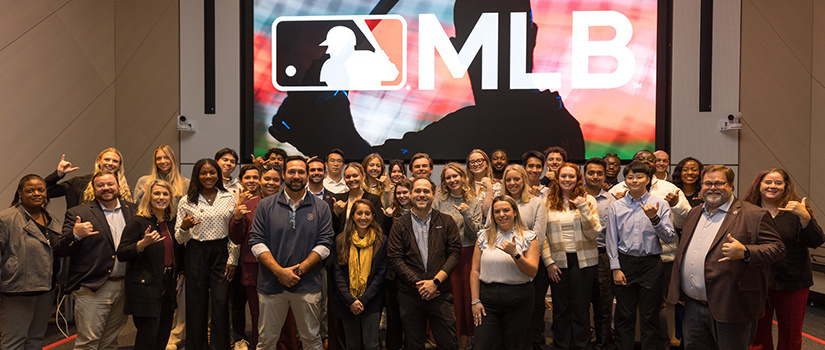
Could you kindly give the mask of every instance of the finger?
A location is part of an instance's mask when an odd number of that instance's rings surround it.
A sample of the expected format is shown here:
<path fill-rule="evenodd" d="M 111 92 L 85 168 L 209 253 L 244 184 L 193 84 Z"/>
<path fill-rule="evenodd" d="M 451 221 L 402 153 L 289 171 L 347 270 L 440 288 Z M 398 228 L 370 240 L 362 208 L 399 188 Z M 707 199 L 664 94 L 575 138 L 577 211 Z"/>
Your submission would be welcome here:
<path fill-rule="evenodd" d="M 62 154 L 61 158 L 61 162 L 65 161 L 65 154 Z"/>
<path fill-rule="evenodd" d="M 727 233 L 727 236 L 729 240 L 731 243 L 736 242 L 736 239 L 732 237 L 733 236 L 729 233 L 728 235 Z"/>
<path fill-rule="evenodd" d="M 784 207 L 782 208 L 777 208 L 777 210 L 782 211 L 791 211 L 795 210 L 792 208 Z"/>
<path fill-rule="evenodd" d="M 166 238 L 163 236 L 161 236 L 157 239 L 154 240 L 157 242 L 159 242 L 164 240 Z"/>
<path fill-rule="evenodd" d="M 678 196 L 678 195 L 680 191 L 678 188 L 674 193 L 674 195 Z"/>
<path fill-rule="evenodd" d="M 201 223 L 203 221 L 199 220 L 195 222 L 194 221 L 193 225 L 197 225 Z"/>
<path fill-rule="evenodd" d="M 804 207 L 808 206 L 806 204 L 807 197 L 803 197 L 801 201 L 801 203 Z"/>
<path fill-rule="evenodd" d="M 623 191 L 622 194 L 622 195 L 626 195 L 628 193 L 629 189 L 627 189 Z"/>
<path fill-rule="evenodd" d="M 81 218 L 78 216 L 76 216 L 76 224 L 80 224 L 81 222 Z"/>
<path fill-rule="evenodd" d="M 461 210 L 458 208 L 460 207 L 454 204 L 453 205 L 457 210 Z"/>
<path fill-rule="evenodd" d="M 98 231 L 92 231 L 91 233 L 90 231 L 88 235 L 90 236 L 99 234 L 98 233 Z"/>
<path fill-rule="evenodd" d="M 79 167 L 70 167 L 72 168 L 68 169 L 68 172 L 71 172 L 79 169 Z M 68 164 L 71 165 L 71 163 Z"/>
<path fill-rule="evenodd" d="M 659 203 L 657 202 L 655 206 L 655 208 L 658 212 L 659 207 Z"/>
<path fill-rule="evenodd" d="M 724 257 L 720 259 L 719 258 L 718 262 L 730 261 L 730 258 L 728 257 Z"/>
<path fill-rule="evenodd" d="M 148 227 L 147 227 L 145 231 L 145 235 L 149 235 L 150 234 L 151 226 L 150 226 Z"/>

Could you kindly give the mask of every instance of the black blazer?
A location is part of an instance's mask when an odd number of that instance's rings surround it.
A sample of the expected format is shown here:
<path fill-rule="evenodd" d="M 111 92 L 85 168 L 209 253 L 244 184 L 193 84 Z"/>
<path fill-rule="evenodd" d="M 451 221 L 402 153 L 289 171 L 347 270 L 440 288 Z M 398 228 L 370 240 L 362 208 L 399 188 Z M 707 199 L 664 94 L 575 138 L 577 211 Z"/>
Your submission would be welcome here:
<path fill-rule="evenodd" d="M 126 274 L 125 292 L 126 302 L 124 309 L 125 314 L 144 317 L 160 317 L 162 294 L 164 292 L 162 284 L 165 266 L 165 245 L 163 241 L 149 245 L 139 254 L 137 248 L 137 242 L 143 238 L 147 227 L 160 232 L 157 220 L 154 216 L 150 218 L 135 216 L 127 223 L 117 250 L 118 260 L 128 263 Z M 173 255 L 174 277 L 183 267 L 183 245 L 179 244 L 174 237 L 175 218 L 173 217 L 167 224 L 173 248 Z M 173 282 L 171 293 L 175 286 Z"/>
<path fill-rule="evenodd" d="M 339 265 L 337 259 L 337 249 L 333 249 L 334 253 L 331 255 L 333 259 L 336 292 L 335 293 L 335 299 L 336 315 L 340 318 L 351 319 L 356 316 L 350 311 L 349 306 L 357 300 L 361 301 L 364 307 L 362 314 L 365 315 L 381 311 L 382 293 L 384 281 L 386 276 L 387 264 L 386 251 L 387 253 L 387 240 L 384 236 L 381 245 L 374 254 L 367 281 L 367 287 L 363 295 L 357 299 L 353 297 L 350 291 L 349 265 Z"/>
<path fill-rule="evenodd" d="M 56 170 L 44 179 L 44 181 L 47 187 L 47 193 L 49 198 L 52 198 L 64 196 L 66 197 L 66 207 L 71 208 L 80 204 L 84 192 L 92 178 L 93 174 L 89 174 L 81 176 L 73 177 L 58 184 L 61 179 L 58 175 Z"/>
<path fill-rule="evenodd" d="M 333 227 L 335 234 L 343 232 L 347 221 L 345 209 L 340 215 L 336 215 L 334 211 L 334 205 L 335 201 L 340 200 L 346 202 L 348 199 L 348 192 L 333 195 L 331 200 L 329 202 L 332 215 Z M 364 192 L 361 198 L 370 201 L 375 207 L 376 211 L 374 220 L 383 228 L 383 224 L 385 216 L 383 215 L 381 198 L 374 194 L 364 191 Z"/>
<path fill-rule="evenodd" d="M 452 217 L 432 209 L 428 238 L 428 265 L 425 270 L 412 226 L 412 213 L 405 214 L 396 218 L 389 235 L 388 254 L 389 267 L 396 273 L 396 280 L 399 284 L 399 290 L 405 292 L 417 295 L 418 292 L 414 285 L 419 281 L 433 278 L 442 269 L 449 275 L 459 263 L 461 252 L 461 245 L 457 227 Z M 450 279 L 446 278 L 437 289 L 444 294 L 451 291 Z"/>
<path fill-rule="evenodd" d="M 116 253 L 112 234 L 104 214 L 97 200 L 68 209 L 66 213 L 62 233 L 54 250 L 56 256 L 71 256 L 68 267 L 66 292 L 70 292 L 78 289 L 82 286 L 86 287 L 95 292 L 105 283 L 114 265 Z M 87 237 L 81 240 L 76 240 L 72 232 L 78 215 L 82 221 L 92 223 L 94 230 L 99 231 L 97 235 Z M 129 222 L 136 212 L 137 205 L 120 199 L 121 209 L 125 222 Z"/>

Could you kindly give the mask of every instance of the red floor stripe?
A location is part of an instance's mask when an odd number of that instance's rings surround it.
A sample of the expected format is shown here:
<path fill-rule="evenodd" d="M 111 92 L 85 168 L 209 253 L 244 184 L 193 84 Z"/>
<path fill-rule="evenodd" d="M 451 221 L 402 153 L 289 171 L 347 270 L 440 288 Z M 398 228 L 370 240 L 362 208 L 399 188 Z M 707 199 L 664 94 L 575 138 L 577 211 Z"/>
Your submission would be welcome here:
<path fill-rule="evenodd" d="M 44 347 L 43 346 L 43 350 L 47 350 L 52 349 L 63 344 L 73 340 L 76 339 L 77 335 L 75 334 L 51 344 Z"/>
<path fill-rule="evenodd" d="M 808 334 L 804 332 L 801 332 L 803 336 L 819 343 L 824 344 L 825 344 L 825 340 L 823 340 Z M 775 325 L 778 325 L 777 321 L 773 321 L 771 322 Z"/>

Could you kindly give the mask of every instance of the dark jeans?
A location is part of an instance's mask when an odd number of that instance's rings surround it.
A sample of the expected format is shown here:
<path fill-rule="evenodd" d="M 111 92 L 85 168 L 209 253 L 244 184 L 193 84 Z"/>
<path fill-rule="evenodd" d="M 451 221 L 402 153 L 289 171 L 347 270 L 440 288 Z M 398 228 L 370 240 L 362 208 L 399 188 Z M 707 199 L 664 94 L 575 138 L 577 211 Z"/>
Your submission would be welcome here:
<path fill-rule="evenodd" d="M 380 350 L 380 345 L 379 332 L 380 312 L 373 312 L 375 313 L 358 315 L 351 319 L 342 319 L 343 330 L 346 334 L 346 350 L 358 350 L 362 349 L 362 343 L 364 350 Z"/>
<path fill-rule="evenodd" d="M 384 287 L 384 304 L 386 308 L 386 335 L 385 346 L 387 350 L 400 350 L 403 346 L 403 329 L 398 298 L 399 291 L 396 279 L 388 279 L 385 280 Z"/>
<path fill-rule="evenodd" d="M 242 339 L 249 340 L 246 334 L 246 310 L 247 298 L 245 288 L 241 283 L 242 265 L 239 263 L 235 270 L 233 279 L 229 282 L 230 298 L 230 308 L 232 331 L 232 339 L 237 342 Z"/>
<path fill-rule="evenodd" d="M 660 329 L 662 340 L 663 350 L 670 350 L 670 330 L 667 318 L 666 301 L 673 265 L 673 261 L 665 263 L 663 261 L 662 268 L 662 307 L 659 314 L 660 324 Z"/>
<path fill-rule="evenodd" d="M 531 284 L 511 285 L 495 283 L 489 284 L 481 283 L 479 296 L 487 316 L 483 316 L 481 324 L 476 327 L 473 348 L 477 350 L 496 349 L 510 349 L 514 350 L 523 348 L 523 339 L 529 330 L 528 324 L 531 320 L 524 316 L 529 314 L 533 308 L 533 302 L 535 290 Z"/>
<path fill-rule="evenodd" d="M 168 341 L 172 327 L 176 294 L 176 278 L 171 272 L 165 274 L 162 278 L 162 290 L 160 315 L 157 317 L 147 317 L 133 316 L 133 321 L 136 328 L 136 337 L 134 343 L 134 349 L 139 350 L 164 350 Z"/>
<path fill-rule="evenodd" d="M 229 285 L 225 277 L 225 271 L 228 255 L 226 243 L 227 238 L 217 240 L 201 242 L 193 239 L 188 242 L 186 247 L 187 251 L 185 259 L 186 307 L 186 350 L 203 350 L 207 349 L 220 350 L 228 349 L 230 345 L 229 336 Z M 207 341 L 207 325 L 210 319 L 210 311 L 212 319 L 210 333 Z"/>
<path fill-rule="evenodd" d="M 428 322 L 438 349 L 443 350 L 457 350 L 457 337 L 452 294 L 444 293 L 428 301 L 423 300 L 419 294 L 411 294 L 401 291 L 398 295 L 399 302 L 405 334 L 405 349 L 423 349 L 427 335 L 427 326 Z"/>
<path fill-rule="evenodd" d="M 590 316 L 589 303 L 591 299 L 591 291 L 594 278 L 597 273 L 597 266 L 579 268 L 576 253 L 567 253 L 567 268 L 562 268 L 559 283 L 550 282 L 553 299 L 553 322 L 551 327 L 553 334 L 553 349 L 584 349 L 588 346 L 590 339 Z"/>
<path fill-rule="evenodd" d="M 532 313 L 529 326 L 529 334 L 524 338 L 525 348 L 532 348 L 536 346 L 546 344 L 545 332 L 545 325 L 544 318 L 546 310 L 546 305 L 545 298 L 550 281 L 546 268 L 541 260 L 539 262 L 537 273 L 532 282 L 534 289 L 534 295 Z"/>
<path fill-rule="evenodd" d="M 754 339 L 757 325 L 757 321 L 741 323 L 725 323 L 714 320 L 706 303 L 685 297 L 685 313 L 683 327 L 683 344 L 685 350 L 747 350 Z"/>
<path fill-rule="evenodd" d="M 619 286 L 614 284 L 614 293 L 616 300 L 616 310 L 615 317 L 618 340 L 622 349 L 634 349 L 635 341 L 635 325 L 638 308 L 641 331 L 641 343 L 642 349 L 659 349 L 663 348 L 660 328 L 659 313 L 662 303 L 662 263 L 659 255 L 651 255 L 640 257 L 619 254 L 620 270 L 626 275 L 627 286 Z"/>
<path fill-rule="evenodd" d="M 594 315 L 593 320 L 596 335 L 594 346 L 597 348 L 605 348 L 609 347 L 614 343 L 611 334 L 611 315 L 613 304 L 613 295 L 610 287 L 613 285 L 612 274 L 605 248 L 599 247 L 599 262 L 597 267 L 597 271 L 592 288 L 591 302 L 593 306 Z"/>

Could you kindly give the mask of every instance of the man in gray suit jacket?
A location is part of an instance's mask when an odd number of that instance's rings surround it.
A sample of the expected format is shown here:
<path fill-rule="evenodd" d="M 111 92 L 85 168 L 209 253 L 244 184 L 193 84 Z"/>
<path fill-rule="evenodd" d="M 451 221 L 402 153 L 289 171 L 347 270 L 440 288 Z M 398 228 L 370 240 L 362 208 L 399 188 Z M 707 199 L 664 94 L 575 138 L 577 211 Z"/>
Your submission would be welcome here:
<path fill-rule="evenodd" d="M 75 206 L 67 211 L 62 234 L 55 249 L 55 255 L 71 257 L 68 269 L 67 292 L 72 292 L 75 299 L 75 315 L 78 334 L 74 349 L 117 349 L 117 335 L 126 323 L 127 318 L 124 314 L 124 300 L 123 287 L 126 264 L 117 261 L 116 252 L 125 224 L 135 215 L 137 208 L 135 204 L 119 200 L 119 186 L 117 177 L 110 173 L 96 173 L 92 177 L 95 201 Z"/>

